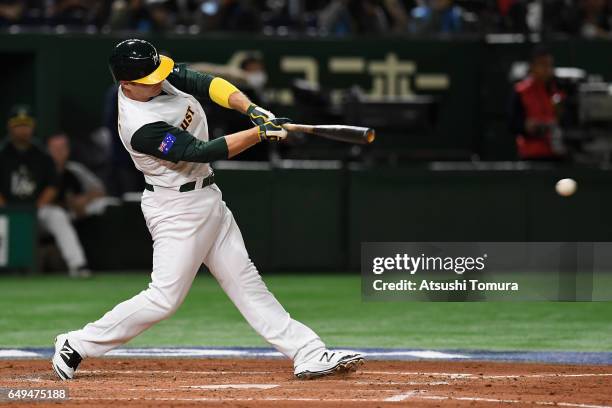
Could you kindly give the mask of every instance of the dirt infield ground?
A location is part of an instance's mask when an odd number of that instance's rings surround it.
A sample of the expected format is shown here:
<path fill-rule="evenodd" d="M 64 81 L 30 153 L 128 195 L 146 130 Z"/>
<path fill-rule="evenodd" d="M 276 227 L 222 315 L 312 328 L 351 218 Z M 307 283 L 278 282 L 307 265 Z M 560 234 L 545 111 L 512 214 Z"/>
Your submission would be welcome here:
<path fill-rule="evenodd" d="M 77 379 L 67 383 L 56 380 L 47 360 L 0 360 L 0 387 L 35 389 L 69 387 L 70 401 L 62 401 L 61 405 L 88 407 L 202 406 L 229 407 L 300 407 L 304 406 L 351 407 L 423 406 L 428 407 L 555 406 L 589 408 L 601 407 L 612 408 L 612 366 L 572 366 L 484 362 L 368 361 L 359 372 L 347 376 L 305 381 L 293 379 L 291 363 L 281 360 L 143 359 L 124 359 L 108 358 L 85 360 L 79 369 Z M 38 402 L 35 407 L 58 406 L 60 402 Z M 11 402 L 3 405 L 14 407 L 22 404 Z"/>

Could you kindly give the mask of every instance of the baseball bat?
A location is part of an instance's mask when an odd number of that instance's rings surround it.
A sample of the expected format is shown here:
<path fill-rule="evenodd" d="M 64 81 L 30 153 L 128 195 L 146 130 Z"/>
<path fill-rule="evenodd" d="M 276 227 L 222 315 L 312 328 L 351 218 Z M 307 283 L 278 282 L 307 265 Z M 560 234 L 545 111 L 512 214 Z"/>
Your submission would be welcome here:
<path fill-rule="evenodd" d="M 342 125 L 309 125 L 288 123 L 282 126 L 289 132 L 301 132 L 339 141 L 356 144 L 368 144 L 373 142 L 375 138 L 375 130 L 371 128 Z"/>

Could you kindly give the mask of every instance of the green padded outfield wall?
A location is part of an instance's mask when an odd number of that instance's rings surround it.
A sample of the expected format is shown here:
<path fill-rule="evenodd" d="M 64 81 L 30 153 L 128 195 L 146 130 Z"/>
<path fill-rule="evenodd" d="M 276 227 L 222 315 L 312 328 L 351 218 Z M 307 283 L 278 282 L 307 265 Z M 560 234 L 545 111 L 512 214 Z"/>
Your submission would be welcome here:
<path fill-rule="evenodd" d="M 265 170 L 253 171 L 217 170 L 218 182 L 242 230 L 247 247 L 256 263 L 266 269 L 279 270 L 358 269 L 360 242 L 376 241 L 612 241 L 612 172 L 582 169 L 526 171 L 431 171 L 420 169 L 384 169 L 366 170 Z M 579 183 L 578 194 L 568 198 L 561 197 L 553 190 L 556 181 L 564 177 L 574 177 Z"/>
<path fill-rule="evenodd" d="M 327 170 L 283 169 L 243 170 L 217 169 L 217 182 L 223 192 L 223 198 L 233 213 L 241 230 L 251 258 L 262 271 L 283 271 L 358 270 L 360 242 L 377 241 L 493 241 L 549 241 L 558 242 L 591 241 L 612 242 L 612 172 L 588 170 L 494 171 L 428 171 L 423 169 Z M 105 270 L 151 269 L 152 243 L 138 203 L 129 203 L 121 207 L 112 207 L 102 216 L 95 216 L 78 223 L 77 227 L 92 267 Z M 574 177 L 578 182 L 578 192 L 570 198 L 559 197 L 553 189 L 556 181 L 564 177 Z"/>
<path fill-rule="evenodd" d="M 244 237 L 247 248 L 257 263 L 278 270 L 336 268 L 344 264 L 348 215 L 344 201 L 346 177 L 345 172 L 333 170 L 294 169 L 296 170 L 216 170 L 218 184 L 222 188 L 224 200 L 233 212 Z"/>
<path fill-rule="evenodd" d="M 444 242 L 449 241 L 537 241 L 567 242 L 582 241 L 612 241 L 612 172 L 585 169 L 537 171 L 434 171 L 401 169 L 380 169 L 364 172 L 351 172 L 349 237 L 350 267 L 358 268 L 360 243 L 370 241 Z M 579 183 L 578 193 L 565 199 L 555 192 L 555 183 L 563 177 L 574 177 Z"/>

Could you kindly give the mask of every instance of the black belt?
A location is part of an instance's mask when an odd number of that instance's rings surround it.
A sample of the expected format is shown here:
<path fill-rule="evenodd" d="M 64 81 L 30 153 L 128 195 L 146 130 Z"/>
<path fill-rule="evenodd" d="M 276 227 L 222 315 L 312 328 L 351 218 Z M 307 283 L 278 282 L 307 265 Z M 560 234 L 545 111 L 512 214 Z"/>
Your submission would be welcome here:
<path fill-rule="evenodd" d="M 195 190 L 197 182 L 193 181 L 184 184 L 179 187 L 179 192 L 187 192 Z M 211 185 L 215 183 L 214 174 L 211 174 L 203 180 L 201 188 L 204 188 Z M 145 189 L 151 191 L 155 191 L 154 186 L 150 184 L 145 182 Z M 162 188 L 164 187 L 159 187 Z"/>

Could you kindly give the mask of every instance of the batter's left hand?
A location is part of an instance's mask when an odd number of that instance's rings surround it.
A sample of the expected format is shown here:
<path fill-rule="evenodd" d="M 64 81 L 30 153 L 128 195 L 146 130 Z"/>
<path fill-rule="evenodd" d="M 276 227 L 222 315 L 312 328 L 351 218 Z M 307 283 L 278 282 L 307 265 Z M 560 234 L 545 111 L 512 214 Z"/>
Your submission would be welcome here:
<path fill-rule="evenodd" d="M 247 110 L 246 113 L 249 117 L 252 123 L 256 126 L 262 125 L 270 120 L 275 118 L 275 115 L 271 112 L 264 109 L 252 103 Z"/>
<path fill-rule="evenodd" d="M 281 126 L 292 122 L 291 119 L 285 118 L 275 118 L 260 125 L 258 133 L 261 141 L 265 140 L 277 142 L 286 138 L 287 136 L 287 131 Z"/>

